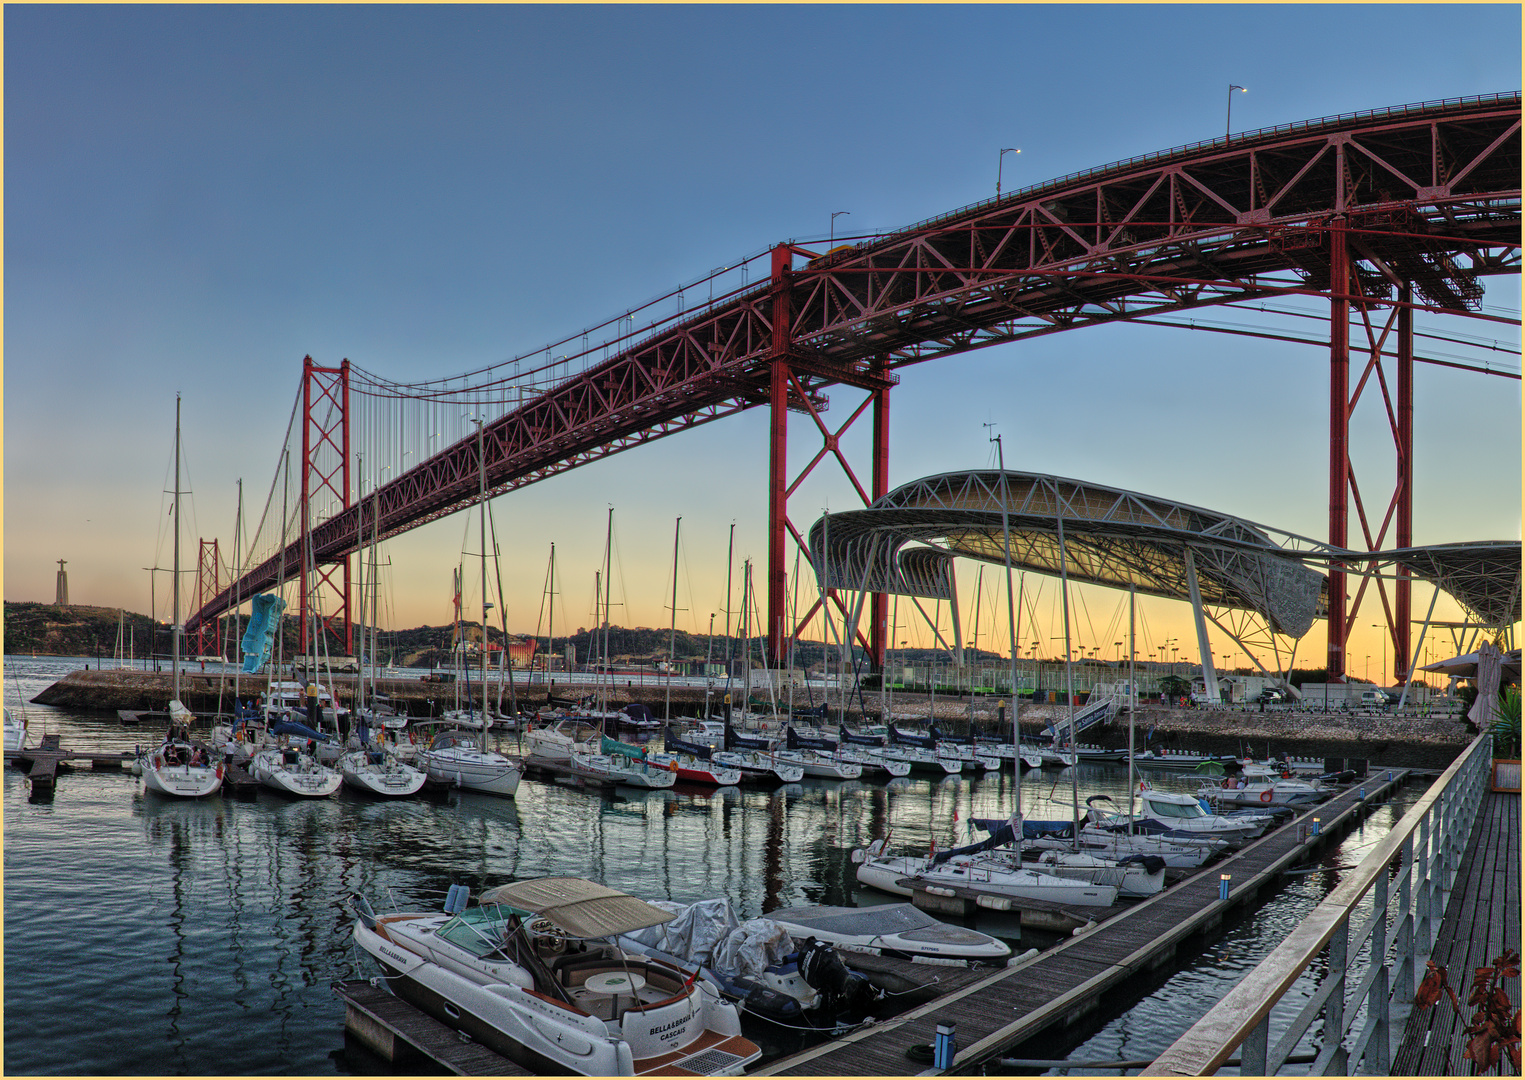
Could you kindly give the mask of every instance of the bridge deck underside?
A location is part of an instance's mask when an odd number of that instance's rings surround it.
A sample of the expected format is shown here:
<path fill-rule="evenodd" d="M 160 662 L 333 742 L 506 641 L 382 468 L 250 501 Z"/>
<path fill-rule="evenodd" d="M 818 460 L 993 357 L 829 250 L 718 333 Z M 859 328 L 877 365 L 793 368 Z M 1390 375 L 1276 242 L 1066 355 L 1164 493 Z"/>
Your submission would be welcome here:
<path fill-rule="evenodd" d="M 1406 281 L 1433 310 L 1462 310 L 1480 295 L 1478 275 L 1517 271 L 1520 228 L 1520 99 L 1518 94 L 1312 122 L 1126 162 L 992 200 L 823 258 L 654 327 L 648 338 L 488 424 L 480 456 L 475 437 L 445 449 L 312 529 L 312 550 L 318 563 L 338 561 L 357 549 L 357 515 L 377 518 L 383 539 L 454 512 L 475 499 L 482 455 L 491 494 L 502 493 L 645 442 L 768 403 L 772 363 L 786 359 L 804 391 L 822 408 L 821 388 L 837 383 L 873 389 L 893 382 L 893 368 L 994 344 L 1085 326 L 1269 296 L 1327 291 L 1329 234 L 1335 227 L 1348 234 L 1363 295 L 1379 298 Z M 227 609 L 234 594 L 245 597 L 275 584 L 283 556 L 276 552 L 192 616 L 188 628 Z M 790 311 L 787 330 L 775 336 L 774 310 Z M 302 564 L 295 541 L 284 555 L 289 571 Z"/>

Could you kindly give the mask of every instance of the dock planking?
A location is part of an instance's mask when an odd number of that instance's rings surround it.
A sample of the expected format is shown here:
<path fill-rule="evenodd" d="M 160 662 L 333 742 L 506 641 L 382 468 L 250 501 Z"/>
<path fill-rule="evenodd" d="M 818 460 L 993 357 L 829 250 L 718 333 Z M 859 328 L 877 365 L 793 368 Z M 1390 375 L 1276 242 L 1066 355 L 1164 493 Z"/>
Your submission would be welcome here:
<path fill-rule="evenodd" d="M 515 1062 L 479 1044 L 392 994 L 362 979 L 332 984 L 334 991 L 346 1004 L 346 1031 L 373 1052 L 392 1063 L 405 1067 L 425 1060 L 458 1076 L 526 1076 L 535 1075 Z"/>
<path fill-rule="evenodd" d="M 1430 960 L 1446 969 L 1448 980 L 1461 1002 L 1463 1014 L 1459 1015 L 1444 996 L 1435 1006 L 1411 1011 L 1391 1067 L 1394 1075 L 1463 1075 L 1472 1071 L 1471 1064 L 1462 1057 L 1466 1038 L 1461 1031 L 1470 1021 L 1473 1010 L 1466 1003 L 1475 969 L 1487 966 L 1507 949 L 1520 950 L 1521 848 L 1520 796 L 1516 793 L 1494 792 L 1484 795 L 1445 910 Z M 1503 984 L 1512 1001 L 1520 1000 L 1520 982 L 1517 977 Z"/>
<path fill-rule="evenodd" d="M 1170 962 L 1180 942 L 1218 927 L 1231 909 L 1254 900 L 1263 892 L 1279 886 L 1282 872 L 1343 835 L 1407 776 L 1396 770 L 1388 782 L 1374 776 L 1365 781 L 1366 800 L 1355 786 L 1164 891 L 1025 962 L 909 1012 L 851 1035 L 773 1062 L 754 1075 L 895 1075 L 910 1072 L 909 1047 L 931 1042 L 938 1024 L 955 1024 L 959 1049 L 952 1072 L 979 1072 L 982 1064 L 1051 1026 L 1066 1024 L 1099 1007 L 1103 994 L 1123 986 L 1131 977 Z M 1228 901 L 1218 899 L 1221 874 L 1232 874 Z M 1311 836 L 1303 826 L 1314 816 L 1321 818 L 1321 833 Z"/>

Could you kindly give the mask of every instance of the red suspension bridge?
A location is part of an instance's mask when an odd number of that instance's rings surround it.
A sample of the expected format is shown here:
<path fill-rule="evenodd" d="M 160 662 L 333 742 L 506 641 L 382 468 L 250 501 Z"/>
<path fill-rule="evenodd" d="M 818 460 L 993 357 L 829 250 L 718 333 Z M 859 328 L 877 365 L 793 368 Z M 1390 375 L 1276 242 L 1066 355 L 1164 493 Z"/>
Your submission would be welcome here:
<path fill-rule="evenodd" d="M 1170 316 L 1193 309 L 1314 295 L 1328 304 L 1327 333 L 1306 337 L 1255 329 L 1227 331 L 1317 344 L 1330 349 L 1329 542 L 1371 552 L 1412 545 L 1414 363 L 1442 364 L 1519 379 L 1518 372 L 1415 352 L 1414 312 L 1435 312 L 1514 326 L 1518 320 L 1481 312 L 1482 276 L 1520 272 L 1520 94 L 1514 93 L 1398 107 L 1264 129 L 1118 162 L 996 197 L 895 232 L 820 253 L 786 242 L 766 250 L 767 276 L 750 280 L 752 260 L 729 267 L 532 355 L 445 381 L 409 384 L 384 380 L 348 363 L 324 368 L 308 358 L 277 478 L 245 563 L 227 586 L 205 572 L 187 631 L 203 631 L 238 602 L 310 570 L 317 580 L 302 590 L 303 629 L 309 592 L 327 595 L 322 618 L 350 653 L 351 558 L 373 534 L 383 539 L 463 509 L 477 497 L 481 469 L 490 494 L 500 494 L 643 443 L 760 406 L 770 409 L 767 634 L 774 658 L 815 612 L 786 624 L 786 562 L 789 539 L 809 551 L 788 510 L 790 495 L 828 457 L 840 466 L 866 506 L 889 490 L 889 405 L 897 369 L 982 347 L 1118 321 L 1181 325 Z M 1410 583 L 1361 574 L 1353 596 L 1341 571 L 1329 587 L 1328 667 L 1343 674 L 1348 633 L 1373 581 L 1397 656 L 1409 656 Z M 1358 482 L 1348 451 L 1351 417 L 1361 402 L 1384 413 L 1395 450 L 1395 473 Z M 790 413 L 800 414 L 822 439 L 812 459 L 792 474 L 785 454 Z M 842 434 L 865 417 L 872 425 L 870 461 L 849 462 Z M 867 644 L 877 665 L 887 646 L 884 597 L 872 598 Z M 826 388 L 836 385 L 862 395 L 839 424 L 828 424 Z M 295 500 L 284 495 L 292 469 L 298 482 Z M 708 297 L 684 310 L 691 294 L 707 287 Z"/>

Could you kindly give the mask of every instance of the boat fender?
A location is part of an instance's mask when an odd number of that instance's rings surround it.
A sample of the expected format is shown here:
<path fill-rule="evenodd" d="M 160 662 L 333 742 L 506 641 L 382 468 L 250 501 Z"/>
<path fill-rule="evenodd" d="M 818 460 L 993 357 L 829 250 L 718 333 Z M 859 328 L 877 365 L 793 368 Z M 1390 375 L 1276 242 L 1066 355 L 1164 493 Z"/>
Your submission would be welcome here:
<path fill-rule="evenodd" d="M 1036 948 L 1031 948 L 1022 953 L 1010 957 L 1006 963 L 1005 967 L 1014 967 L 1038 955 L 1040 951 Z"/>
<path fill-rule="evenodd" d="M 352 898 L 352 905 L 362 924 L 368 929 L 375 930 L 377 923 L 377 916 L 365 898 L 359 894 L 354 894 Z"/>
<path fill-rule="evenodd" d="M 1267 804 L 1271 803 L 1274 797 L 1274 794 L 1272 790 L 1268 788 L 1260 793 L 1260 801 Z"/>

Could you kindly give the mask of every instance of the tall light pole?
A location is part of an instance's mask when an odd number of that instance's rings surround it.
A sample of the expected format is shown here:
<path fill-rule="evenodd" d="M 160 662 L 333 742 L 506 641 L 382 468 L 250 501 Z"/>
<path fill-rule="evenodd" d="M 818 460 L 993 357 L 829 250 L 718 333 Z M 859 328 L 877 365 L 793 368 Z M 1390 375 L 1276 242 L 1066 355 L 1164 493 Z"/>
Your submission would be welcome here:
<path fill-rule="evenodd" d="M 1247 88 L 1234 84 L 1230 84 L 1228 90 L 1228 99 L 1226 125 L 1226 138 L 1231 134 L 1232 93 L 1236 90 L 1243 92 L 1247 92 Z"/>
<path fill-rule="evenodd" d="M 1381 675 L 1384 685 L 1386 681 L 1386 638 L 1381 638 L 1382 645 L 1381 662 Z M 1370 624 L 1373 629 L 1386 629 L 1380 624 Z"/>
<path fill-rule="evenodd" d="M 996 188 L 996 194 L 999 198 L 1002 188 L 1002 169 L 1005 153 L 1020 153 L 1020 148 L 1002 148 L 998 156 L 998 178 Z"/>
<path fill-rule="evenodd" d="M 836 217 L 846 215 L 850 215 L 850 211 L 838 211 L 831 214 L 831 223 L 829 244 L 834 244 L 834 225 Z"/>

